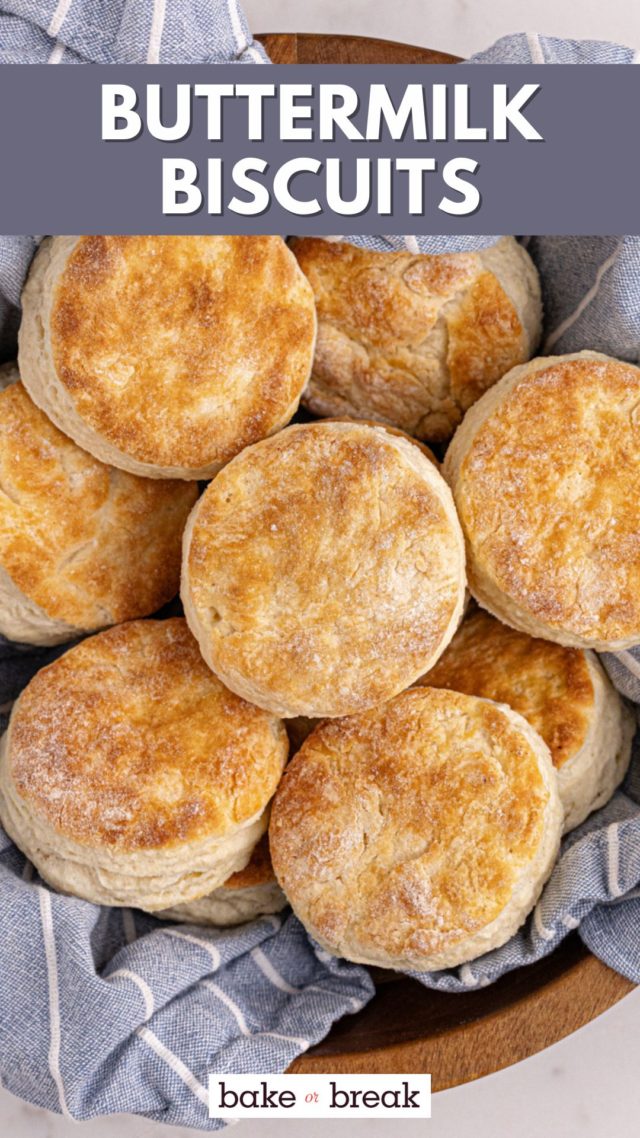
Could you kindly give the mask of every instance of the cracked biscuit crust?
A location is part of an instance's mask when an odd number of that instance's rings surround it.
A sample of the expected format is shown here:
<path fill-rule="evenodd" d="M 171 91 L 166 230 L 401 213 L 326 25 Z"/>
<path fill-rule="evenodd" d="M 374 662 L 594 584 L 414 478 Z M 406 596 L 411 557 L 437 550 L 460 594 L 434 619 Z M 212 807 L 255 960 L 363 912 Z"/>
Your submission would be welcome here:
<path fill-rule="evenodd" d="M 36 834 L 40 827 L 86 848 L 125 853 L 197 849 L 199 843 L 232 835 L 264 812 L 281 775 L 289 751 L 284 724 L 229 692 L 206 666 L 183 619 L 131 622 L 83 641 L 34 677 L 15 706 L 7 738 L 7 770 L 5 774 L 21 813 L 28 809 Z"/>
<path fill-rule="evenodd" d="M 320 724 L 292 760 L 275 795 L 270 824 L 270 846 L 275 873 L 296 913 L 310 933 L 331 952 L 355 961 L 401 969 L 430 970 L 454 966 L 502 944 L 515 932 L 534 904 L 557 856 L 562 816 L 554 772 L 546 745 L 520 715 L 501 705 L 445 690 L 416 688 L 364 715 Z"/>
<path fill-rule="evenodd" d="M 103 461 L 150 477 L 207 478 L 244 447 L 280 429 L 293 415 L 310 372 L 316 327 L 312 290 L 282 238 L 268 236 L 86 236 L 48 238 L 38 250 L 23 295 L 23 320 L 20 332 L 20 364 L 24 382 L 33 398 L 65 432 Z"/>
<path fill-rule="evenodd" d="M 374 418 L 397 426 L 418 437 L 436 442 L 448 439 L 468 407 L 509 369 L 531 357 L 539 338 L 541 319 L 540 293 L 537 273 L 527 253 L 509 236 L 489 249 L 470 254 L 430 255 L 405 252 L 374 252 L 317 238 L 295 238 L 290 244 L 314 291 L 318 315 L 318 336 L 311 378 L 303 395 L 303 403 L 318 415 L 349 414 L 359 418 Z"/>
<path fill-rule="evenodd" d="M 412 441 L 393 435 L 383 428 L 344 422 L 326 422 L 294 426 L 242 453 L 214 479 L 194 509 L 185 532 L 182 596 L 187 618 L 208 663 L 228 687 L 250 701 L 286 718 L 336 716 L 363 710 L 393 696 L 416 680 L 441 654 L 460 620 L 464 595 L 464 555 L 462 538 L 448 488 L 435 466 Z"/>
<path fill-rule="evenodd" d="M 197 495 L 197 487 L 181 481 L 152 481 L 106 466 L 79 447 L 56 428 L 31 400 L 20 381 L 0 390 L 0 569 L 8 576 L 11 586 L 3 591 L 6 606 L 0 613 L 0 631 L 10 637 L 48 643 L 56 631 L 53 622 L 64 622 L 60 638 L 67 639 L 80 630 L 92 630 L 154 612 L 178 592 L 182 532 Z"/>
<path fill-rule="evenodd" d="M 622 650 L 640 642 L 640 530 L 637 522 L 640 486 L 640 368 L 590 351 L 571 355 L 541 358 L 511 372 L 470 410 L 447 452 L 443 472 L 451 485 L 467 542 L 469 587 L 478 601 L 498 618 L 520 630 L 570 646 L 606 650 Z"/>

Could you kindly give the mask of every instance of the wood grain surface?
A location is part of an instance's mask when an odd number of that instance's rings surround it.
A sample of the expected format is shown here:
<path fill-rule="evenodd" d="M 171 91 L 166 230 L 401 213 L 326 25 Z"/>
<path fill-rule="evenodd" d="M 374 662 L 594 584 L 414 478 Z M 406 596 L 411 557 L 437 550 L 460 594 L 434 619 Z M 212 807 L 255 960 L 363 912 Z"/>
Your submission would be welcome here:
<path fill-rule="evenodd" d="M 431 1073 L 433 1091 L 443 1090 L 485 1076 L 530 1056 L 572 1033 L 614 1005 L 633 989 L 633 984 L 592 957 L 573 933 L 553 954 L 536 964 L 515 970 L 490 987 L 454 995 L 432 991 L 409 978 L 375 970 L 376 996 L 360 1013 L 342 1018 L 320 1044 L 294 1061 L 289 1071 L 301 1073 Z M 273 62 L 315 64 L 338 63 L 456 63 L 459 57 L 415 46 L 355 36 L 297 35 L 272 34 L 259 36 Z"/>
<path fill-rule="evenodd" d="M 459 61 L 459 57 L 445 53 L 401 43 L 357 36 L 337 36 L 305 34 L 264 34 L 257 37 L 264 46 L 273 63 L 284 64 L 298 63 L 307 64 L 370 64 L 374 63 L 413 64 L 454 63 Z"/>
<path fill-rule="evenodd" d="M 488 988 L 457 994 L 435 992 L 404 976 L 376 974 L 376 995 L 363 1011 L 339 1021 L 325 1040 L 290 1065 L 293 1072 L 318 1073 L 404 1073 L 431 1072 L 433 1091 L 443 1090 L 487 1075 L 528 1057 L 562 1039 L 611 1007 L 631 991 L 634 985 L 591 956 L 573 933 L 554 954 L 533 965 L 515 970 Z"/>

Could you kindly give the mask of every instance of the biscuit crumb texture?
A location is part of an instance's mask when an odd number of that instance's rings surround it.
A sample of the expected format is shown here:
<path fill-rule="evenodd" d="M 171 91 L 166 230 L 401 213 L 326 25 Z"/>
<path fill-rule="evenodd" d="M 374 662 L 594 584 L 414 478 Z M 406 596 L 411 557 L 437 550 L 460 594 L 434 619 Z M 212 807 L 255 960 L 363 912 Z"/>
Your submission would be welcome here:
<path fill-rule="evenodd" d="M 277 914 L 287 905 L 287 901 L 275 878 L 269 853 L 268 838 L 266 832 L 254 849 L 249 863 L 244 869 L 234 874 L 217 890 L 205 897 L 158 913 L 159 918 L 222 927 L 236 926 L 263 915 Z"/>

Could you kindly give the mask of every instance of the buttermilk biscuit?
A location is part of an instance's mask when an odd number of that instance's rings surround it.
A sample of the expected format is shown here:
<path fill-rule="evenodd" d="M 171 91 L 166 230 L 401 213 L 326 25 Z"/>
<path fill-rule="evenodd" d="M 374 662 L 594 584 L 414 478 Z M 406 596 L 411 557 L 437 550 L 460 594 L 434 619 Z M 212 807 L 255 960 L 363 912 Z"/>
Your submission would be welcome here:
<path fill-rule="evenodd" d="M 302 398 L 307 407 L 318 415 L 348 414 L 389 422 L 424 440 L 448 440 L 468 407 L 511 367 L 530 358 L 537 346 L 541 325 L 541 306 L 538 274 L 528 254 L 512 237 L 504 237 L 492 247 L 475 253 L 431 255 L 402 252 L 374 252 L 317 238 L 296 238 L 291 245 L 314 290 L 318 314 L 318 336 L 311 377 Z"/>
<path fill-rule="evenodd" d="M 205 897 L 156 913 L 158 917 L 197 924 L 225 927 L 238 925 L 262 916 L 280 912 L 288 903 L 275 878 L 269 853 L 268 838 L 266 833 L 256 846 L 247 866 L 230 877 L 223 885 Z"/>
<path fill-rule="evenodd" d="M 231 690 L 280 716 L 317 718 L 350 714 L 370 707 L 402 691 L 432 665 L 451 638 L 460 619 L 465 587 L 463 542 L 448 487 L 431 461 L 412 442 L 379 428 L 344 421 L 296 425 L 242 452 L 215 478 L 193 510 L 185 531 L 181 590 L 186 616 L 207 662 Z"/>
<path fill-rule="evenodd" d="M 105 626 L 152 613 L 177 593 L 179 582 L 182 532 L 198 489 L 187 482 L 151 481 L 108 467 L 84 451 L 57 429 L 30 399 L 13 367 L 0 369 L 0 634 L 19 642 L 46 645 L 60 643 Z"/>
<path fill-rule="evenodd" d="M 469 588 L 480 604 L 504 622 L 524 632 L 569 646 L 616 651 L 640 643 L 640 534 L 638 524 L 638 502 L 640 498 L 640 368 L 590 351 L 565 356 L 541 358 L 510 372 L 469 411 L 446 454 L 443 471 L 452 488 L 467 541 Z"/>
<path fill-rule="evenodd" d="M 36 675 L 16 702 L 0 748 L 0 818 L 5 829 L 50 885 L 98 904 L 137 906 L 154 912 L 208 895 L 248 863 L 254 846 L 267 827 L 267 808 L 286 762 L 288 747 L 284 724 L 228 692 L 205 665 L 183 619 L 131 622 L 86 640 Z"/>
<path fill-rule="evenodd" d="M 34 260 L 22 297 L 23 318 L 19 336 L 19 358 L 23 381 L 34 400 L 65 433 L 104 462 L 148 477 L 208 478 L 244 447 L 278 430 L 292 418 L 310 372 L 316 325 L 312 290 L 281 238 L 265 236 L 99 236 L 91 237 L 57 237 L 43 242 Z"/>
<path fill-rule="evenodd" d="M 627 771 L 635 726 L 632 713 L 619 696 L 593 652 L 560 646 L 510 629 L 480 610 L 465 620 L 442 657 L 420 682 L 434 688 L 445 688 L 506 703 L 525 717 L 548 745 L 557 774 L 559 791 L 565 814 L 564 832 L 580 824 L 591 812 L 607 802 Z"/>
<path fill-rule="evenodd" d="M 554 770 L 546 745 L 524 718 L 508 707 L 459 693 L 418 687 L 365 714 L 320 725 L 293 758 L 275 795 L 269 831 L 274 872 L 295 912 L 311 935 L 330 952 L 357 962 L 403 970 L 435 970 L 457 966 L 503 944 L 514 934 L 534 905 L 555 861 L 560 841 L 562 813 Z"/>

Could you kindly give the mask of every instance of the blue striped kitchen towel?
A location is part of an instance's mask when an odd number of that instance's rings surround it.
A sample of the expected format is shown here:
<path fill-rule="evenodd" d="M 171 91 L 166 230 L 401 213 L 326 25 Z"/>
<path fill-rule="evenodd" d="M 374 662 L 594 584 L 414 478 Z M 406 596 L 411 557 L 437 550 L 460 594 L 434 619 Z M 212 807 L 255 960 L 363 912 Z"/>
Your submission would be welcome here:
<path fill-rule="evenodd" d="M 130 1111 L 159 1121 L 211 1130 L 222 1125 L 206 1116 L 207 1072 L 278 1072 L 325 1034 L 336 1019 L 359 1010 L 374 994 L 367 970 L 333 958 L 313 944 L 292 914 L 263 918 L 237 929 L 216 930 L 170 925 L 129 909 L 101 908 L 51 891 L 0 830 L 0 1072 L 5 1087 L 29 1101 L 76 1118 Z M 532 918 L 506 946 L 456 970 L 419 976 L 424 984 L 453 992 L 488 984 L 506 972 L 544 956 L 573 928 L 598 957 L 640 983 L 640 741 L 637 737 L 633 763 L 625 784 L 611 802 L 565 839 L 559 861 Z M 261 48 L 254 43 L 235 0 L 0 0 L 0 62 L 267 62 Z M 564 352 L 588 347 L 640 363 L 640 238 L 538 238 L 528 244 L 543 277 L 546 313 L 545 351 Z M 473 62 L 635 62 L 632 50 L 601 43 L 576 43 L 520 34 L 500 41 Z M 0 237 L 0 361 L 14 355 L 20 290 L 38 238 Z M 38 650 L 0 640 L 0 715 L 33 673 L 61 649 Z M 366 246 L 437 253 L 479 247 L 495 238 L 452 239 L 426 236 L 364 238 L 356 235 L 344 239 Z M 604 656 L 613 680 L 629 699 L 640 705 L 640 651 Z"/>

